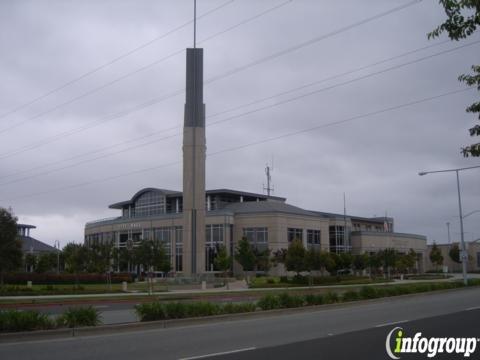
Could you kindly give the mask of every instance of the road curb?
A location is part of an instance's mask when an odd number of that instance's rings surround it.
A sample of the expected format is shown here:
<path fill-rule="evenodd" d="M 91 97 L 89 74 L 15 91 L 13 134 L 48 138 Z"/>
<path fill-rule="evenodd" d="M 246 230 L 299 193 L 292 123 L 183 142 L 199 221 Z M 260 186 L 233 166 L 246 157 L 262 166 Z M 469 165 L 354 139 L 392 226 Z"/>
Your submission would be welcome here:
<path fill-rule="evenodd" d="M 94 327 L 84 327 L 72 329 L 59 329 L 0 334 L 0 343 L 5 343 L 42 340 L 60 338 L 70 338 L 78 336 L 91 336 L 109 333 L 116 333 L 129 332 L 137 330 L 151 330 L 171 328 L 193 325 L 200 325 L 215 322 L 224 322 L 282 315 L 286 315 L 307 312 L 315 312 L 358 306 L 381 302 L 390 299 L 390 300 L 429 296 L 433 294 L 439 294 L 460 291 L 467 291 L 478 289 L 478 287 L 470 287 L 466 288 L 457 288 L 440 290 L 372 299 L 321 305 L 307 306 L 296 308 L 277 309 L 260 311 L 245 313 L 218 315 L 193 318 L 163 320 L 144 322 L 136 322 L 107 325 L 102 325 Z"/>

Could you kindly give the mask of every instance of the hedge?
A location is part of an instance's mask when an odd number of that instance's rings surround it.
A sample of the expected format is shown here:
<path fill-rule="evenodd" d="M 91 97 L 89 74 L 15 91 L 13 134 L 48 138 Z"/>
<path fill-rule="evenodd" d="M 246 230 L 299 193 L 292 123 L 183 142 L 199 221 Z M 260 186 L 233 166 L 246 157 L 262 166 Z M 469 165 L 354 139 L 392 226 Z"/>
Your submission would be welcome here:
<path fill-rule="evenodd" d="M 95 326 L 101 324 L 99 312 L 91 306 L 86 307 L 79 307 L 69 308 L 60 315 L 56 317 L 50 316 L 45 313 L 41 313 L 35 310 L 0 310 L 0 332 L 13 332 L 39 330 L 45 330 L 66 327 L 70 327 Z"/>
<path fill-rule="evenodd" d="M 68 273 L 62 273 L 58 274 L 50 273 L 7 273 L 4 277 L 4 283 L 14 285 L 25 285 L 28 281 L 32 281 L 33 284 L 49 285 L 60 284 L 73 284 L 77 283 L 86 284 L 91 284 L 106 283 L 106 274 L 99 274 L 81 273 L 77 275 Z M 127 273 L 111 273 L 111 279 L 112 283 L 132 282 L 133 280 L 132 275 Z"/>
<path fill-rule="evenodd" d="M 64 311 L 63 314 L 57 317 L 57 326 L 62 327 L 70 327 L 68 328 L 87 326 L 96 326 L 101 324 L 101 317 L 98 310 L 91 306 L 86 307 L 71 307 Z"/>
<path fill-rule="evenodd" d="M 148 321 L 174 319 L 217 315 L 238 313 L 251 312 L 256 311 L 256 305 L 252 303 L 234 303 L 220 304 L 208 302 L 183 303 L 177 302 L 170 302 L 162 303 L 157 301 L 157 302 L 139 304 L 135 306 L 135 310 L 141 321 Z"/>

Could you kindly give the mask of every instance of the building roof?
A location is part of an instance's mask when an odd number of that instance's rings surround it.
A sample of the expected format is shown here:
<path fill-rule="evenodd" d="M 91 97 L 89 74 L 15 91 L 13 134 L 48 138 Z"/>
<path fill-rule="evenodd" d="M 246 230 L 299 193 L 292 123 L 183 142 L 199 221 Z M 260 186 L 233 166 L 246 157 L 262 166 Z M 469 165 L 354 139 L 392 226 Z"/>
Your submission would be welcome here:
<path fill-rule="evenodd" d="M 25 253 L 34 252 L 32 253 L 47 252 L 57 252 L 58 250 L 54 247 L 53 247 L 34 238 L 30 237 L 20 236 L 20 238 L 22 242 L 22 251 Z"/>
<path fill-rule="evenodd" d="M 311 210 L 310 212 L 314 213 L 314 214 L 329 218 L 342 218 L 345 216 L 350 219 L 353 220 L 358 221 L 375 222 L 380 224 L 384 224 L 385 218 L 389 223 L 393 222 L 393 218 L 389 217 L 374 217 L 370 218 L 364 217 L 354 216 L 346 214 L 346 215 L 342 214 L 334 213 L 323 212 Z"/>
<path fill-rule="evenodd" d="M 163 193 L 166 197 L 180 197 L 184 194 L 180 191 L 177 191 L 150 187 L 142 189 L 135 193 L 131 199 L 129 200 L 119 202 L 109 205 L 109 208 L 114 209 L 121 209 L 125 206 L 134 203 L 139 196 L 146 192 L 150 191 L 154 191 Z M 266 199 L 270 199 L 280 201 L 284 201 L 287 199 L 285 198 L 273 196 L 270 196 L 263 194 L 254 193 L 242 191 L 227 189 L 215 189 L 211 190 L 206 190 L 206 195 L 229 194 L 242 196 L 249 197 L 253 197 L 266 200 Z"/>
<path fill-rule="evenodd" d="M 36 228 L 36 226 L 27 224 L 21 224 L 17 223 L 17 227 L 19 228 L 34 229 Z"/>
<path fill-rule="evenodd" d="M 267 201 L 248 201 L 246 202 L 236 203 L 232 203 L 225 206 L 225 210 L 230 211 L 237 214 L 248 213 L 267 213 L 272 212 L 283 213 L 306 216 L 319 216 L 314 213 L 289 204 L 283 202 Z"/>

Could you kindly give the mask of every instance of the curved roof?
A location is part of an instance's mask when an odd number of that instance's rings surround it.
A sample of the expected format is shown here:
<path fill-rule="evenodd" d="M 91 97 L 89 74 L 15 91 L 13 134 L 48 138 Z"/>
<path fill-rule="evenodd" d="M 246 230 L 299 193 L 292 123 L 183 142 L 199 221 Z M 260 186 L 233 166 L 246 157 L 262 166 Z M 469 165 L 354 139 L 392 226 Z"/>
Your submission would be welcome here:
<path fill-rule="evenodd" d="M 109 208 L 114 209 L 122 209 L 124 205 L 128 205 L 134 203 L 137 199 L 139 197 L 143 194 L 150 191 L 163 193 L 165 195 L 179 195 L 182 193 L 181 192 L 163 189 L 155 188 L 150 188 L 145 188 L 140 190 L 136 193 L 133 196 L 130 200 L 123 201 L 119 202 L 109 205 Z"/>

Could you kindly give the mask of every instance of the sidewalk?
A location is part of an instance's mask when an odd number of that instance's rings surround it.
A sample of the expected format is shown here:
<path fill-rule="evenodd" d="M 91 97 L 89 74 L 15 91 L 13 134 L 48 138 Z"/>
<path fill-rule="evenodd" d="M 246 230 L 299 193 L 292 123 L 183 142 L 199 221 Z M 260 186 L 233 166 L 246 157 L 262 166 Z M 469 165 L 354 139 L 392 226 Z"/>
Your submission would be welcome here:
<path fill-rule="evenodd" d="M 89 294 L 67 295 L 61 295 L 7 296 L 1 296 L 0 301 L 5 300 L 51 300 L 74 299 L 88 299 L 111 298 L 126 298 L 145 297 L 150 295 L 166 297 L 174 297 L 178 295 L 202 295 L 223 293 L 262 292 L 289 290 L 333 289 L 357 287 L 362 286 L 377 286 L 399 284 L 407 284 L 412 283 L 454 281 L 462 278 L 462 274 L 453 274 L 453 277 L 444 279 L 428 280 L 396 280 L 393 282 L 386 282 L 365 284 L 306 286 L 298 287 L 255 288 L 253 289 L 246 287 L 245 281 L 237 281 L 229 284 L 229 290 L 225 287 L 205 289 L 191 289 L 185 290 L 177 289 L 166 292 L 155 292 L 152 294 L 145 292 Z M 480 274 L 469 274 L 469 278 L 480 278 Z"/>

